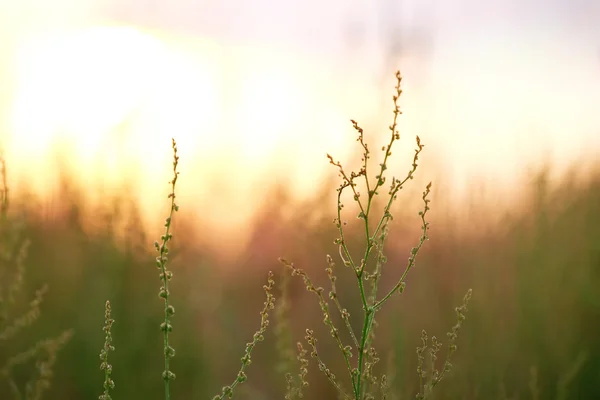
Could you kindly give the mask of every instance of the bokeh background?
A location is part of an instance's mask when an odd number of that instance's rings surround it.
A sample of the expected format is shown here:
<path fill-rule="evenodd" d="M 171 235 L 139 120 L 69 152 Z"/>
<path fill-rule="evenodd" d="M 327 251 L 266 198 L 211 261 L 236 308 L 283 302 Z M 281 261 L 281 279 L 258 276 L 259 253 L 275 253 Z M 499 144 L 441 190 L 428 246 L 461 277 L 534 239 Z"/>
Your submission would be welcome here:
<path fill-rule="evenodd" d="M 358 120 L 375 150 L 388 140 L 395 70 L 403 74 L 401 141 L 393 155 L 389 171 L 401 177 L 408 171 L 417 133 L 426 145 L 417 175 L 396 202 L 383 285 L 392 287 L 419 235 L 420 195 L 426 183 L 433 180 L 431 234 L 408 281 L 407 290 L 383 311 L 377 336 L 381 371 L 390 371 L 398 398 L 411 398 L 417 393 L 416 352 L 422 328 L 442 338 L 455 322 L 454 310 L 469 287 L 475 291 L 451 372 L 434 397 L 441 399 L 600 399 L 600 111 L 600 3 L 590 0 L 517 1 L 421 0 L 242 1 L 60 0 L 49 2 L 0 0 L 0 138 L 10 191 L 10 217 L 21 236 L 31 241 L 20 300 L 24 308 L 43 284 L 50 286 L 38 320 L 10 341 L 0 342 L 0 360 L 25 350 L 39 340 L 72 328 L 74 335 L 58 357 L 47 399 L 91 399 L 102 393 L 99 363 L 105 300 L 114 304 L 114 398 L 159 399 L 162 395 L 161 306 L 152 244 L 162 232 L 171 172 L 171 136 L 178 140 L 181 162 L 172 256 L 174 320 L 174 398 L 210 398 L 234 378 L 246 343 L 258 327 L 267 270 L 282 278 L 277 256 L 289 257 L 326 287 L 326 254 L 336 255 L 334 219 L 336 172 L 324 155 L 330 153 L 350 167 L 361 158 L 349 118 Z M 285 383 L 272 330 L 254 354 L 248 382 L 240 387 L 239 399 L 281 399 Z M 316 329 L 325 360 L 341 376 L 342 361 L 321 323 L 318 305 L 297 280 L 290 287 L 293 341 L 302 340 L 304 328 Z M 327 399 L 336 396 L 314 363 L 309 366 L 310 399 Z M 355 284 L 346 270 L 339 269 L 342 300 L 356 318 L 360 313 Z M 355 248 L 361 245 L 359 227 L 348 213 Z M 5 289 L 16 270 L 8 264 L 0 285 Z M 30 371 L 25 368 L 16 378 L 23 383 Z M 8 395 L 7 386 L 0 386 L 0 399 Z"/>

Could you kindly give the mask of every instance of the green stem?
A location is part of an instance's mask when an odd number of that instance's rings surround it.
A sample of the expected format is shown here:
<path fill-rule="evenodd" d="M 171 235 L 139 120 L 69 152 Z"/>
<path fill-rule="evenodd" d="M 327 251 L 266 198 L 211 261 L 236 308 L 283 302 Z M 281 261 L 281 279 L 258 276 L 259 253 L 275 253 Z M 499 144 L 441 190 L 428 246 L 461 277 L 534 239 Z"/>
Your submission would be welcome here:
<path fill-rule="evenodd" d="M 358 370 L 356 387 L 355 391 L 357 400 L 359 400 L 362 387 L 362 379 L 364 363 L 364 356 L 367 339 L 373 323 L 375 311 L 371 306 L 365 310 L 365 316 L 363 324 L 361 342 L 359 350 Z"/>

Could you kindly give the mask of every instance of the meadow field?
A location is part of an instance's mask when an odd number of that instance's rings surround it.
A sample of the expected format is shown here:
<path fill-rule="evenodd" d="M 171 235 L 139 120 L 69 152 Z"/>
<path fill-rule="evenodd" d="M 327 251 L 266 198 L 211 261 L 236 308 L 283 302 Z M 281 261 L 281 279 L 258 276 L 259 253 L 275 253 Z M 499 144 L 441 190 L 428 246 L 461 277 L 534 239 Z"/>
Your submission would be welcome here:
<path fill-rule="evenodd" d="M 553 185 L 543 169 L 531 176 L 517 207 L 503 209 L 475 197 L 466 210 L 449 203 L 438 193 L 432 200 L 430 240 L 425 243 L 402 296 L 393 296 L 379 318 L 376 336 L 380 371 L 387 374 L 393 398 L 412 398 L 418 392 L 417 355 L 422 329 L 441 338 L 457 320 L 453 310 L 469 287 L 474 291 L 461 332 L 452 370 L 432 394 L 435 399 L 588 399 L 600 397 L 600 343 L 598 339 L 600 303 L 600 168 L 584 178 L 574 172 Z M 112 306 L 114 352 L 109 353 L 114 382 L 113 398 L 158 399 L 164 396 L 162 376 L 164 358 L 159 327 L 164 315 L 159 297 L 153 240 L 143 228 L 134 201 L 124 192 L 91 211 L 83 199 L 85 188 L 73 185 L 65 175 L 51 202 L 26 194 L 10 197 L 2 227 L 3 281 L 4 333 L 44 285 L 48 288 L 36 314 L 14 335 L 4 336 L 0 356 L 6 361 L 48 337 L 52 345 L 43 344 L 35 356 L 11 367 L 10 381 L 22 388 L 29 379 L 48 378 L 51 383 L 44 399 L 95 399 L 103 389 L 98 353 L 103 343 L 104 303 L 109 299 Z M 320 355 L 332 370 L 344 371 L 343 358 L 321 321 L 321 309 L 299 279 L 285 279 L 285 268 L 276 260 L 281 256 L 291 259 L 328 290 L 326 254 L 331 254 L 339 264 L 335 225 L 331 223 L 336 211 L 334 185 L 322 185 L 311 201 L 297 202 L 283 187 L 268 188 L 250 225 L 250 238 L 234 259 L 220 255 L 224 250 L 203 239 L 211 230 L 188 220 L 189 210 L 181 209 L 172 222 L 170 302 L 177 308 L 170 340 L 177 352 L 170 365 L 178 378 L 171 383 L 172 398 L 209 398 L 236 375 L 244 346 L 259 326 L 267 271 L 274 270 L 276 306 L 263 341 L 254 350 L 247 381 L 239 387 L 235 397 L 253 399 L 282 398 L 285 388 L 284 373 L 300 367 L 281 356 L 311 328 L 320 339 Z M 420 234 L 417 206 L 403 207 L 401 202 L 419 191 L 408 190 L 396 202 L 386 253 L 388 258 L 381 286 L 388 289 L 397 281 Z M 336 398 L 336 392 L 311 359 L 306 397 L 317 399 Z M 340 268 L 337 290 L 351 315 L 360 315 L 360 302 L 352 275 Z M 360 243 L 361 227 L 350 222 L 347 234 L 349 247 Z M 154 216 L 162 221 L 169 211 L 167 197 Z M 288 282 L 286 306 L 282 306 L 281 281 Z M 185 187 L 194 177 L 182 175 L 177 184 Z M 10 393 L 7 379 L 2 381 L 0 393 Z M 55 354 L 56 340 L 65 342 Z"/>
<path fill-rule="evenodd" d="M 248 399 L 374 400 L 429 399 L 557 400 L 600 399 L 600 83 L 598 47 L 600 9 L 594 1 L 476 0 L 371 0 L 246 1 L 54 0 L 51 6 L 42 2 L 5 2 L 0 4 L 0 400 L 159 399 Z"/>

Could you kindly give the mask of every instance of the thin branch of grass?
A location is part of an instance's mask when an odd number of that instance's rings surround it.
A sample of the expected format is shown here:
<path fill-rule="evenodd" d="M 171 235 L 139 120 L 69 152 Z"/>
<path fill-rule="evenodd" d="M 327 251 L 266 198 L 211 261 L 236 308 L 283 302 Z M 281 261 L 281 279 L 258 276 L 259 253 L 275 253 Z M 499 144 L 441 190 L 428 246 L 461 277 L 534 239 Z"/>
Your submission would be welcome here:
<path fill-rule="evenodd" d="M 48 290 L 48 286 L 44 285 L 36 291 L 34 298 L 30 303 L 28 309 L 21 315 L 9 321 L 9 316 L 17 302 L 18 297 L 24 285 L 25 263 L 30 243 L 28 239 L 23 237 L 24 227 L 24 219 L 9 217 L 9 188 L 7 184 L 7 171 L 5 159 L 0 156 L 0 179 L 1 183 L 0 192 L 0 342 L 4 342 L 17 336 L 23 330 L 38 320 L 41 314 L 41 305 Z M 41 340 L 29 349 L 9 358 L 0 370 L 0 376 L 6 380 L 14 399 L 39 400 L 49 387 L 58 351 L 68 342 L 73 332 L 69 329 L 56 338 Z M 31 374 L 24 387 L 24 393 L 12 376 L 14 367 L 30 362 L 35 359 L 36 373 Z M 4 283 L 8 286 L 5 294 Z"/>
<path fill-rule="evenodd" d="M 330 330 L 330 335 L 333 337 L 342 353 L 354 388 L 355 388 L 355 375 L 349 359 L 352 355 L 352 350 L 351 346 L 345 346 L 342 341 L 339 331 L 334 324 L 329 309 L 329 305 L 323 295 L 324 288 L 320 287 L 315 287 L 310 278 L 304 270 L 298 268 L 291 262 L 283 258 L 279 258 L 280 263 L 292 270 L 292 276 L 300 276 L 303 280 L 307 291 L 314 293 L 317 296 L 322 313 L 324 317 L 323 322 Z M 322 367 L 324 364 L 319 359 L 319 366 L 322 371 L 327 373 L 328 369 Z M 307 337 L 312 335 L 308 335 L 309 330 L 307 330 Z M 328 377 L 331 381 L 331 377 L 328 374 Z M 316 350 L 311 354 L 315 354 Z"/>
<path fill-rule="evenodd" d="M 312 349 L 311 357 L 316 359 L 319 369 L 325 374 L 328 379 L 337 390 L 342 399 L 348 399 L 352 399 L 345 391 L 337 380 L 335 375 L 326 365 L 321 358 L 318 353 L 317 346 L 317 340 L 314 335 L 314 331 L 307 329 L 305 338 Z"/>
<path fill-rule="evenodd" d="M 41 313 L 39 309 L 44 297 L 48 290 L 48 286 L 44 285 L 41 289 L 37 290 L 34 299 L 31 301 L 29 309 L 25 314 L 14 320 L 12 324 L 3 329 L 0 333 L 0 341 L 8 340 L 13 337 L 24 328 L 34 323 L 39 317 Z"/>
<path fill-rule="evenodd" d="M 346 309 L 342 307 L 337 293 L 336 282 L 337 278 L 334 273 L 335 263 L 333 259 L 330 255 L 327 255 L 327 262 L 329 266 L 326 269 L 331 285 L 331 290 L 329 296 L 334 302 L 344 322 L 353 341 L 355 347 L 358 348 L 359 344 L 353 329 L 350 322 L 350 314 Z"/>
<path fill-rule="evenodd" d="M 285 269 L 282 273 L 279 285 L 280 294 L 274 312 L 274 321 L 275 319 L 274 333 L 276 340 L 276 349 L 279 357 L 279 361 L 276 365 L 276 372 L 286 374 L 290 373 L 295 363 L 296 359 L 294 352 L 293 340 L 291 330 L 291 323 L 288 313 L 290 309 L 289 292 L 290 273 Z"/>
<path fill-rule="evenodd" d="M 105 336 L 105 340 L 103 348 L 100 353 L 101 364 L 100 369 L 105 373 L 103 386 L 104 390 L 103 394 L 99 396 L 99 400 L 112 400 L 110 394 L 110 390 L 114 389 L 115 384 L 111 377 L 112 371 L 112 366 L 108 361 L 108 355 L 110 351 L 114 351 L 116 349 L 112 345 L 112 336 L 111 329 L 114 321 L 111 317 L 111 306 L 108 300 L 105 305 L 105 323 L 103 329 Z"/>
<path fill-rule="evenodd" d="M 425 219 L 427 212 L 430 210 L 429 205 L 430 200 L 426 198 L 430 194 L 431 184 L 430 182 L 423 193 L 422 197 L 424 204 L 424 209 L 419 214 L 422 224 L 421 228 L 423 232 L 417 245 L 417 246 L 411 249 L 411 255 L 409 256 L 408 263 L 401 277 L 397 283 L 380 301 L 376 302 L 373 308 L 376 310 L 380 309 L 383 304 L 397 291 L 402 292 L 405 286 L 405 281 L 409 272 L 415 264 L 416 258 L 425 241 L 428 240 L 428 232 L 429 224 Z"/>
<path fill-rule="evenodd" d="M 169 334 L 172 330 L 171 319 L 175 312 L 174 307 L 169 304 L 169 282 L 173 276 L 172 272 L 167 269 L 168 255 L 169 250 L 168 243 L 172 238 L 170 231 L 173 215 L 179 208 L 175 201 L 176 196 L 175 191 L 176 184 L 179 173 L 177 169 L 179 158 L 177 154 L 177 145 L 175 139 L 172 139 L 173 159 L 173 178 L 169 183 L 171 186 L 171 193 L 167 196 L 171 201 L 169 215 L 165 222 L 165 233 L 161 237 L 162 244 L 155 242 L 154 245 L 159 254 L 156 260 L 157 267 L 160 271 L 160 277 L 162 284 L 159 291 L 159 297 L 164 300 L 164 322 L 161 323 L 161 329 L 163 336 L 164 370 L 162 376 L 164 382 L 165 400 L 170 400 L 170 382 L 175 379 L 175 375 L 170 369 L 170 359 L 175 356 L 175 351 L 169 342 Z"/>
<path fill-rule="evenodd" d="M 8 382 L 14 398 L 18 400 L 22 399 L 31 400 L 40 400 L 43 394 L 50 386 L 50 380 L 52 377 L 52 371 L 58 351 L 69 341 L 73 334 L 73 330 L 67 330 L 57 337 L 53 339 L 45 339 L 38 342 L 33 346 L 27 350 L 16 355 L 8 359 L 4 366 L 0 370 L 0 376 L 3 376 Z M 13 378 L 11 372 L 16 366 L 24 364 L 38 357 L 37 367 L 39 375 L 37 378 L 31 378 L 25 387 L 25 395 L 24 397 Z"/>
<path fill-rule="evenodd" d="M 221 394 L 213 397 L 213 400 L 222 400 L 226 398 L 232 399 L 236 387 L 247 380 L 247 376 L 245 372 L 246 368 L 251 364 L 251 353 L 255 346 L 260 342 L 264 340 L 264 335 L 269 324 L 268 313 L 271 310 L 275 308 L 275 296 L 271 293 L 275 283 L 273 279 L 273 272 L 269 270 L 267 284 L 263 286 L 266 296 L 266 300 L 264 303 L 264 307 L 260 314 L 261 316 L 261 321 L 260 328 L 254 333 L 252 341 L 246 344 L 246 347 L 244 355 L 241 359 L 241 366 L 236 378 L 231 385 L 225 386 L 221 389 Z"/>
<path fill-rule="evenodd" d="M 300 367 L 300 371 L 298 375 L 299 381 L 297 387 L 294 381 L 294 377 L 289 373 L 286 374 L 286 380 L 287 384 L 286 391 L 285 400 L 292 400 L 298 398 L 303 398 L 303 389 L 309 385 L 306 379 L 306 375 L 308 374 L 308 366 L 309 362 L 306 358 L 307 350 L 303 346 L 301 342 L 297 342 L 297 349 L 298 353 L 297 357 Z"/>
<path fill-rule="evenodd" d="M 429 398 L 434 388 L 451 369 L 452 365 L 450 362 L 451 358 L 457 349 L 456 343 L 462 324 L 466 318 L 466 313 L 468 310 L 468 304 L 472 295 L 472 291 L 470 288 L 463 298 L 462 304 L 455 308 L 457 318 L 457 322 L 447 334 L 448 340 L 448 348 L 445 360 L 441 371 L 437 370 L 436 365 L 437 355 L 442 347 L 442 343 L 438 341 L 434 335 L 432 338 L 431 348 L 428 344 L 428 335 L 424 329 L 421 336 L 422 346 L 417 348 L 417 371 L 419 378 L 419 384 L 420 390 L 416 397 L 421 400 Z M 429 369 L 425 365 L 425 356 L 428 349 L 428 359 Z"/>

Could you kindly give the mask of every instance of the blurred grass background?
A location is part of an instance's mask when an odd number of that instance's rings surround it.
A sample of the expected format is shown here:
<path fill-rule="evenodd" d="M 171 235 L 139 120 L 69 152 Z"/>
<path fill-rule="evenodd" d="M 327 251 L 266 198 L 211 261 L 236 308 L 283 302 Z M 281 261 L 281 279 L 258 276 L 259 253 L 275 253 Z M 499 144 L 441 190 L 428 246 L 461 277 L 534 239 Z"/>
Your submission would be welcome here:
<path fill-rule="evenodd" d="M 520 207 L 508 210 L 495 207 L 492 201 L 474 199 L 471 205 L 449 204 L 441 194 L 433 198 L 431 240 L 426 243 L 408 280 L 406 292 L 384 308 L 376 335 L 376 347 L 383 359 L 378 367 L 394 371 L 393 387 L 400 398 L 413 398 L 417 390 L 416 355 L 421 329 L 443 338 L 455 321 L 454 309 L 470 286 L 474 291 L 451 374 L 439 386 L 434 399 L 600 399 L 600 167 L 586 179 L 568 173 L 560 184 L 551 184 L 546 171 L 539 172 L 521 194 Z M 46 282 L 50 288 L 37 323 L 0 348 L 0 359 L 23 350 L 41 338 L 72 328 L 75 336 L 60 353 L 48 399 L 93 399 L 100 394 L 103 377 L 98 356 L 103 340 L 104 302 L 110 300 L 113 308 L 115 353 L 111 353 L 116 399 L 162 399 L 161 303 L 158 296 L 159 278 L 154 263 L 153 240 L 142 229 L 135 199 L 123 196 L 106 200 L 104 207 L 90 211 L 82 199 L 82 191 L 66 178 L 52 200 L 23 195 L 12 198 L 12 212 L 25 218 L 30 245 L 23 294 L 29 298 Z M 329 253 L 337 260 L 340 298 L 352 315 L 360 315 L 354 279 L 341 267 L 333 240 L 335 203 L 330 199 L 335 186 L 327 186 L 312 200 L 299 205 L 283 187 L 272 188 L 251 224 L 252 236 L 238 260 L 224 262 L 219 249 L 206 245 L 202 238 L 210 236 L 210 230 L 186 222 L 186 209 L 176 216 L 173 230 L 172 259 L 172 301 L 177 310 L 171 342 L 177 353 L 171 364 L 177 378 L 172 387 L 173 398 L 210 398 L 235 377 L 244 346 L 258 327 L 267 270 L 274 270 L 278 281 L 283 270 L 276 257 L 284 256 L 309 272 L 318 285 L 327 287 L 325 254 Z M 236 398 L 259 399 L 282 398 L 286 380 L 276 369 L 278 361 L 272 324 L 265 341 L 255 349 L 248 382 L 241 386 Z M 294 342 L 303 338 L 305 328 L 315 329 L 326 363 L 340 375 L 344 368 L 334 342 L 325 332 L 317 301 L 305 292 L 300 280 L 292 280 L 291 291 Z M 410 249 L 418 239 L 418 207 L 408 209 L 402 206 L 412 191 L 399 197 L 388 243 L 388 260 L 381 285 L 391 287 L 404 267 Z M 309 399 L 335 398 L 330 385 L 311 361 Z M 162 221 L 168 210 L 166 198 L 164 208 L 156 210 L 155 218 Z M 189 184 L 190 177 L 182 177 L 182 185 Z M 410 187 L 418 194 L 422 187 Z"/>

